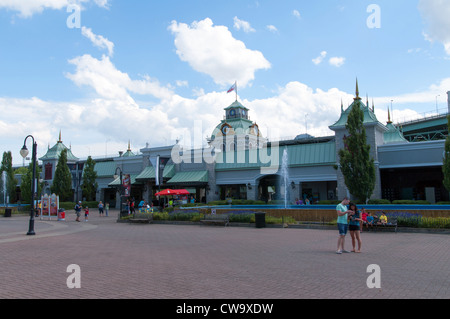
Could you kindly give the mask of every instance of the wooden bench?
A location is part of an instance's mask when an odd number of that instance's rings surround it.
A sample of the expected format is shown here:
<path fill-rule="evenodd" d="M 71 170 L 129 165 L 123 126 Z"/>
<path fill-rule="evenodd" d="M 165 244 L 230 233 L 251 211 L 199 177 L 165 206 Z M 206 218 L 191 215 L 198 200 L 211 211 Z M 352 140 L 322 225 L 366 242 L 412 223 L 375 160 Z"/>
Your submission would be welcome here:
<path fill-rule="evenodd" d="M 229 215 L 227 214 L 205 214 L 202 220 L 201 218 L 200 221 L 201 222 L 205 224 L 212 224 L 216 225 L 219 224 L 223 224 L 224 226 L 228 226 L 229 224 Z"/>
<path fill-rule="evenodd" d="M 133 217 L 128 220 L 132 223 L 152 223 L 153 221 L 153 213 L 135 213 Z"/>

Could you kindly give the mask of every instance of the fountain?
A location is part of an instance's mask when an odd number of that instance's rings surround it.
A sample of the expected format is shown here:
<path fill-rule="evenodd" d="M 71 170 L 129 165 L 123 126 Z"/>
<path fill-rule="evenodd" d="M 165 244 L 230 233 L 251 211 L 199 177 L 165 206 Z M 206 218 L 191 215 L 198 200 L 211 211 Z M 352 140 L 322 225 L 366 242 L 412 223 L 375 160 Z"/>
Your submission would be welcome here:
<path fill-rule="evenodd" d="M 283 152 L 282 161 L 281 172 L 281 176 L 282 180 L 280 184 L 284 185 L 284 208 L 286 209 L 288 205 L 288 182 L 289 178 L 288 169 L 288 155 L 287 148 L 285 148 Z M 281 191 L 281 186 L 280 189 Z"/>
<path fill-rule="evenodd" d="M 7 186 L 6 181 L 7 175 L 6 171 L 3 171 L 2 174 L 2 182 L 3 200 L 3 206 L 7 207 Z"/>

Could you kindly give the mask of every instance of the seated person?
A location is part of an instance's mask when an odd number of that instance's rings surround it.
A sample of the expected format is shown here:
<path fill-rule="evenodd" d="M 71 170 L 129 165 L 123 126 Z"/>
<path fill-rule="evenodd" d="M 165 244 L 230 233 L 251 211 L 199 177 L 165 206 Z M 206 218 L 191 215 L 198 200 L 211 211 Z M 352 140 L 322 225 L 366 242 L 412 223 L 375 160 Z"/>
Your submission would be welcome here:
<path fill-rule="evenodd" d="M 366 220 L 364 223 L 365 224 L 367 229 L 369 228 L 369 225 L 373 227 L 374 221 L 374 216 L 373 218 L 372 213 L 369 212 L 367 215 Z"/>
<path fill-rule="evenodd" d="M 387 217 L 385 213 L 386 212 L 382 212 L 382 214 L 379 219 L 381 220 L 377 223 L 380 225 L 384 225 L 387 224 Z"/>

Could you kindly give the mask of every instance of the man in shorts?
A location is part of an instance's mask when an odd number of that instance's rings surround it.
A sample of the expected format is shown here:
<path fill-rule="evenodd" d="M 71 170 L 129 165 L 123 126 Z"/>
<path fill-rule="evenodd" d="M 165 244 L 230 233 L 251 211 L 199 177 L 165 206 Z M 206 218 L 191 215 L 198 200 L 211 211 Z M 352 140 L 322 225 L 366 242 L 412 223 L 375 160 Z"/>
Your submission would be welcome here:
<path fill-rule="evenodd" d="M 348 214 L 353 212 L 348 210 L 347 205 L 349 204 L 349 200 L 346 196 L 342 201 L 341 203 L 336 206 L 336 211 L 338 216 L 337 219 L 337 224 L 339 232 L 339 235 L 337 245 L 337 249 L 336 253 L 338 254 L 342 254 L 342 252 L 346 252 L 346 253 L 350 252 L 344 249 L 345 237 L 347 233 L 348 229 Z"/>
<path fill-rule="evenodd" d="M 76 220 L 78 222 L 80 222 L 80 216 L 82 207 L 81 202 L 80 200 L 75 206 L 75 212 L 77 217 Z"/>

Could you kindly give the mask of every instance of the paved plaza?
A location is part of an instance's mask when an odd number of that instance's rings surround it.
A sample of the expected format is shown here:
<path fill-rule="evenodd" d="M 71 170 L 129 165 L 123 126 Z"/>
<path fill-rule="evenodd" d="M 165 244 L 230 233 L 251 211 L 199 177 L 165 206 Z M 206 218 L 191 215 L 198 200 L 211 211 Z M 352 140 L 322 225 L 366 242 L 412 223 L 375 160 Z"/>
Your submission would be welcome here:
<path fill-rule="evenodd" d="M 112 212 L 109 217 L 99 217 L 94 209 L 88 222 L 75 222 L 74 212 L 68 212 L 65 221 L 36 220 L 36 236 L 26 236 L 29 216 L 0 217 L 0 290 L 2 298 L 57 298 L 72 299 L 85 298 L 106 299 L 115 298 L 138 299 L 278 299 L 381 298 L 385 299 L 408 298 L 450 298 L 450 235 L 379 232 L 362 232 L 363 247 L 361 253 L 336 254 L 337 230 L 321 230 L 286 228 L 223 227 L 217 226 L 116 223 L 117 212 Z M 66 268 L 73 264 L 79 265 L 81 288 L 68 289 L 67 280 L 71 274 Z M 367 279 L 373 274 L 366 269 L 373 263 L 380 267 L 381 288 L 368 288 Z M 346 239 L 346 249 L 351 250 L 351 242 L 349 234 Z"/>

